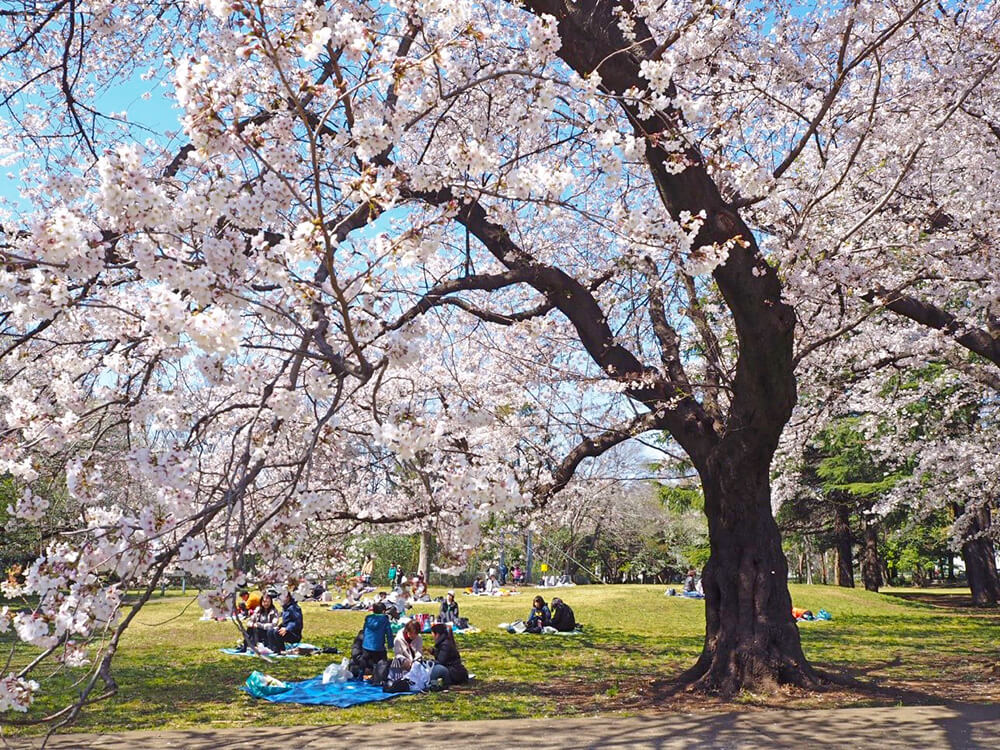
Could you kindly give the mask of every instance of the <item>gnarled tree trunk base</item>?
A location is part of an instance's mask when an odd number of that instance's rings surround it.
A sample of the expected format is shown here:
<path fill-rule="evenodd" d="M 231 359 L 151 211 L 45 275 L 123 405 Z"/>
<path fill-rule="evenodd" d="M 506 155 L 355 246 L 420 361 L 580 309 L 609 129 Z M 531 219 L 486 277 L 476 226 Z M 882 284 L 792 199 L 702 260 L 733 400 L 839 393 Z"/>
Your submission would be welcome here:
<path fill-rule="evenodd" d="M 714 477 L 705 472 L 703 476 L 707 507 L 719 511 L 709 516 L 711 555 L 705 567 L 702 580 L 706 607 L 706 634 L 702 653 L 697 663 L 681 677 L 693 689 L 728 696 L 747 690 L 754 692 L 773 692 L 783 685 L 811 688 L 819 687 L 822 682 L 803 654 L 787 582 L 788 567 L 781 545 L 780 535 L 771 511 L 766 460 L 760 459 L 759 463 L 718 472 Z"/>
<path fill-rule="evenodd" d="M 745 691 L 760 693 L 775 693 L 784 685 L 813 690 L 820 688 L 825 680 L 813 669 L 805 659 L 783 649 L 775 643 L 768 647 L 735 649 L 711 652 L 704 651 L 696 664 L 677 679 L 690 691 L 707 693 L 724 697 L 731 697 Z"/>

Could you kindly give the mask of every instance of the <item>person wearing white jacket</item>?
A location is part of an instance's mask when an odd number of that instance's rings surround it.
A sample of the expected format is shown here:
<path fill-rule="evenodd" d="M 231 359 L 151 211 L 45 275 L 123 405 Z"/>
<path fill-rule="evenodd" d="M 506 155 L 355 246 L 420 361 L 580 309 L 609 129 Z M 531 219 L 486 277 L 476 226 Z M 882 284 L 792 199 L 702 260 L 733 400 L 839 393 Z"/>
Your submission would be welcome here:
<path fill-rule="evenodd" d="M 394 660 L 393 667 L 398 668 L 404 671 L 409 670 L 413 663 L 422 657 L 423 647 L 423 642 L 420 630 L 420 623 L 416 620 L 410 620 L 397 634 L 394 640 L 393 647 Z"/>

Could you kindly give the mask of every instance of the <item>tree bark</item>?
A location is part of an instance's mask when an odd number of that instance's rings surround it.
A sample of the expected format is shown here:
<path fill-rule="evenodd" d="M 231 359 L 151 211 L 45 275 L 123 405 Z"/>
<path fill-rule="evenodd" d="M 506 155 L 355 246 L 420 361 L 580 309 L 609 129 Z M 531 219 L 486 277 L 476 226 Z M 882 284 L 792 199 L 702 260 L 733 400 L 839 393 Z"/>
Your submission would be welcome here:
<path fill-rule="evenodd" d="M 603 311 L 584 286 L 518 253 L 507 235 L 491 231 L 471 207 L 457 216 L 507 267 L 528 263 L 536 276 L 531 283 L 571 320 L 591 358 L 612 378 L 637 384 L 624 391 L 656 415 L 658 423 L 646 429 L 666 429 L 693 461 L 703 484 L 711 552 L 703 577 L 706 600 L 706 633 L 702 655 L 685 677 L 699 688 L 731 695 L 743 689 L 768 689 L 779 683 L 814 686 L 819 681 L 803 655 L 788 590 L 787 566 L 770 503 L 769 468 L 779 439 L 796 403 L 794 344 L 795 312 L 782 298 L 781 279 L 758 247 L 754 233 L 739 215 L 739 207 L 726 201 L 705 158 L 687 137 L 683 113 L 672 105 L 673 85 L 667 86 L 665 108 L 653 111 L 635 103 L 634 90 L 647 91 L 650 83 L 642 63 L 659 60 L 669 40 L 660 48 L 653 32 L 630 4 L 610 0 L 525 0 L 522 6 L 537 16 L 555 17 L 561 42 L 558 55 L 582 77 L 598 72 L 602 90 L 616 98 L 637 136 L 645 140 L 645 159 L 664 208 L 676 222 L 690 212 L 705 217 L 694 244 L 729 247 L 728 258 L 711 273 L 730 313 L 739 347 L 727 414 L 720 413 L 716 399 L 698 399 L 685 371 L 679 335 L 667 320 L 667 307 L 655 284 L 650 285 L 648 312 L 659 345 L 662 368 L 645 366 L 612 335 Z M 683 141 L 684 170 L 676 170 L 678 154 L 663 144 Z M 628 12 L 634 35 L 624 36 L 620 11 Z M 660 270 L 647 258 L 647 276 L 656 280 Z M 705 357 L 712 364 L 713 347 L 706 344 Z M 595 455 L 585 440 L 583 454 Z"/>
<path fill-rule="evenodd" d="M 1000 577 L 997 570 L 994 544 L 989 535 L 991 524 L 991 514 L 988 505 L 971 512 L 972 516 L 967 535 L 967 541 L 963 543 L 961 552 L 965 564 L 967 578 L 971 591 L 974 606 L 995 606 L 1000 600 Z"/>
<path fill-rule="evenodd" d="M 779 530 L 771 512 L 769 458 L 752 449 L 746 451 L 742 461 L 735 461 L 732 443 L 701 468 L 709 530 L 711 554 L 703 572 L 703 587 L 706 599 L 706 635 L 702 654 L 695 666 L 683 676 L 697 687 L 729 696 L 748 688 L 772 690 L 780 683 L 814 687 L 820 681 L 802 653 L 799 633 L 791 611 L 792 603 L 787 584 L 788 566 L 782 549 Z"/>
<path fill-rule="evenodd" d="M 805 540 L 805 554 L 806 576 L 806 585 L 814 585 L 812 562 L 812 551 L 808 536 Z"/>
<path fill-rule="evenodd" d="M 837 585 L 841 587 L 855 588 L 853 564 L 853 540 L 850 525 L 850 509 L 845 503 L 835 502 L 834 531 L 837 556 Z"/>
<path fill-rule="evenodd" d="M 872 520 L 866 519 L 864 530 L 864 550 L 862 560 L 862 576 L 865 590 L 878 592 L 883 583 L 882 576 L 882 567 L 878 551 L 878 525 Z"/>
<path fill-rule="evenodd" d="M 420 543 L 418 559 L 418 572 L 423 573 L 425 580 L 429 581 L 430 576 L 429 567 L 430 562 L 431 532 L 427 530 L 420 531 Z"/>

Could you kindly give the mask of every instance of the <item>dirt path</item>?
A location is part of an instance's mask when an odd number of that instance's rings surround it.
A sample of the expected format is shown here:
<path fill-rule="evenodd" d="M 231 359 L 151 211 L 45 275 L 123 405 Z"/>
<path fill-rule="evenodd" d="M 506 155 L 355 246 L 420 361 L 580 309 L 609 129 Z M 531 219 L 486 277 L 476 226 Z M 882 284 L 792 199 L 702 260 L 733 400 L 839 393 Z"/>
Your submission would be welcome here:
<path fill-rule="evenodd" d="M 880 750 L 899 748 L 933 748 L 937 749 L 1000 748 L 1000 705 L 958 704 L 934 706 L 789 711 L 770 710 L 751 712 L 660 714 L 623 717 L 613 715 L 574 719 L 443 722 L 435 724 L 336 725 L 327 727 L 212 729 L 120 733 L 101 735 L 66 735 L 53 739 L 47 747 L 65 750 L 72 748 L 128 748 L 137 750 L 255 748 L 293 747 L 310 750 L 326 748 L 448 747 L 482 749 L 528 747 L 577 748 L 655 748 L 659 750 L 753 748 L 793 749 L 817 747 L 837 748 L 868 747 Z M 38 742 L 19 741 L 12 746 L 22 748 L 38 747 Z"/>

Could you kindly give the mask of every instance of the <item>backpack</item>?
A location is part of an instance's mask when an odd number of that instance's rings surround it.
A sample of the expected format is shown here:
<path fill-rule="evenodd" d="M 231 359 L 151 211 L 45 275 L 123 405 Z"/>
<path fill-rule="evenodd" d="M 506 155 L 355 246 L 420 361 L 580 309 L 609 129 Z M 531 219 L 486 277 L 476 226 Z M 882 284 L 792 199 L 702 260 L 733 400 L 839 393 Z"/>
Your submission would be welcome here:
<path fill-rule="evenodd" d="M 469 678 L 469 674 L 465 666 L 460 661 L 456 664 L 454 664 L 449 667 L 449 676 L 453 684 L 464 684 L 468 682 Z"/>
<path fill-rule="evenodd" d="M 411 681 L 404 677 L 402 677 L 394 681 L 388 682 L 383 687 L 383 691 L 387 693 L 396 693 L 411 692 L 413 685 Z"/>
<path fill-rule="evenodd" d="M 407 662 L 403 657 L 395 657 L 391 662 L 388 671 L 386 681 L 387 684 L 394 683 L 405 676 L 409 669 Z"/>

